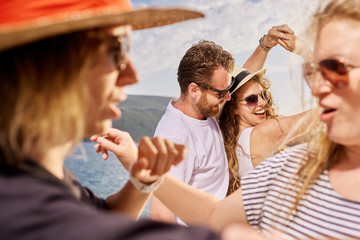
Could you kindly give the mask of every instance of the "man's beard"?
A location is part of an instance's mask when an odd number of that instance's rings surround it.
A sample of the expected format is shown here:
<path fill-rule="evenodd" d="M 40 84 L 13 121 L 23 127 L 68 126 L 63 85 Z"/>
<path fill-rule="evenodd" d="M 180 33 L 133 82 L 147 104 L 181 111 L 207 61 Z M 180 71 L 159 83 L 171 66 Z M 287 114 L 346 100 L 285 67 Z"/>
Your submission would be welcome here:
<path fill-rule="evenodd" d="M 202 93 L 200 100 L 195 105 L 198 109 L 198 110 L 203 117 L 206 118 L 214 116 L 216 116 L 219 111 L 219 108 L 214 108 L 216 105 L 220 105 L 218 104 L 214 105 L 210 105 L 207 100 L 206 95 L 207 95 L 206 93 Z"/>

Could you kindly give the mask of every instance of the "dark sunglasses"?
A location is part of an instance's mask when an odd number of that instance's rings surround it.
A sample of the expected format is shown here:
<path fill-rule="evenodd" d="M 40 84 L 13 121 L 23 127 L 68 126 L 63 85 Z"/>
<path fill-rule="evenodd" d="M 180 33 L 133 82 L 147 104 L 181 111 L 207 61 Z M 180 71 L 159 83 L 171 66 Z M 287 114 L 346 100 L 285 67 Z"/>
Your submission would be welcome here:
<path fill-rule="evenodd" d="M 112 38 L 116 40 L 118 44 L 118 46 L 116 46 L 116 50 L 114 58 L 116 58 L 114 60 L 117 68 L 121 71 L 121 70 L 125 70 L 126 66 L 126 57 L 129 51 L 130 47 L 130 35 L 128 34 L 124 34 L 119 36 L 113 37 Z"/>
<path fill-rule="evenodd" d="M 239 100 L 240 101 L 246 101 L 247 105 L 251 107 L 257 105 L 259 100 L 259 95 L 264 101 L 268 101 L 270 98 L 270 93 L 266 90 L 265 90 L 258 94 L 254 94 L 250 95 L 243 99 Z"/>
<path fill-rule="evenodd" d="M 204 84 L 200 84 L 196 83 L 198 85 L 202 87 L 206 90 L 210 90 L 218 94 L 218 98 L 221 99 L 227 94 L 233 85 L 235 81 L 235 79 L 236 78 L 232 77 L 231 83 L 226 89 L 222 90 L 217 89 Z"/>
<path fill-rule="evenodd" d="M 323 78 L 334 87 L 338 88 L 347 84 L 349 80 L 348 74 L 352 69 L 356 68 L 360 68 L 360 66 L 354 66 L 350 64 L 345 63 L 344 59 L 340 58 L 341 59 L 327 59 L 323 60 L 318 63 L 314 63 L 308 62 L 303 64 L 303 75 L 310 88 L 312 88 L 314 84 L 315 78 L 315 73 L 319 70 Z"/>

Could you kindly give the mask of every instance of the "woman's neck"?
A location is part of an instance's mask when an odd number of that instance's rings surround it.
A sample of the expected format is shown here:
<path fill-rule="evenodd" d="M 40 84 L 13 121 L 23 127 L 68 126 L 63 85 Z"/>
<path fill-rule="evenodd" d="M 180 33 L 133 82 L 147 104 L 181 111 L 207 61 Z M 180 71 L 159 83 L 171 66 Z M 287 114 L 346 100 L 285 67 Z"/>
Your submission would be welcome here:
<path fill-rule="evenodd" d="M 360 159 L 359 161 L 360 153 L 360 147 L 356 146 L 352 147 L 353 146 L 346 146 L 348 147 L 344 147 L 344 149 L 342 153 L 340 154 L 339 159 L 339 164 L 346 166 L 349 168 L 360 168 Z"/>
<path fill-rule="evenodd" d="M 39 154 L 33 154 L 35 155 L 31 158 L 34 159 L 43 167 L 52 174 L 60 179 L 64 179 L 64 171 L 63 173 L 64 162 L 66 157 L 72 149 L 73 145 L 70 141 L 61 145 L 59 145 L 49 148 L 46 152 Z"/>

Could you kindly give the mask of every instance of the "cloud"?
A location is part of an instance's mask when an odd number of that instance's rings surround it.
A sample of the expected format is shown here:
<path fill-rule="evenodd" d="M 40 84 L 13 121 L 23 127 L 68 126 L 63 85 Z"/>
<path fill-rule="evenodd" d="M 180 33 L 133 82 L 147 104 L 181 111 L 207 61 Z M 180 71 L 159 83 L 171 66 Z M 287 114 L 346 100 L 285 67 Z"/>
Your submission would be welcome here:
<path fill-rule="evenodd" d="M 308 24 L 308 20 L 317 6 L 317 1 L 309 0 L 260 0 L 256 1 L 242 0 L 213 1 L 205 0 L 156 0 L 150 1 L 138 0 L 132 2 L 136 6 L 177 6 L 196 9 L 206 14 L 205 18 L 147 30 L 138 31 L 133 33 L 132 43 L 134 51 L 131 52 L 131 57 L 138 71 L 143 82 L 150 81 L 156 84 L 140 84 L 130 89 L 130 93 L 142 94 L 146 92 L 151 92 L 155 95 L 172 95 L 177 92 L 176 70 L 180 60 L 188 48 L 200 39 L 212 40 L 234 55 L 237 65 L 242 65 L 246 59 L 254 50 L 258 44 L 258 39 L 273 26 L 287 24 L 300 36 Z M 282 59 L 269 58 L 266 65 L 272 73 L 283 74 L 284 79 L 289 78 L 288 63 L 289 55 L 280 54 Z M 280 46 L 271 50 L 270 55 L 280 55 L 276 52 L 285 51 Z M 149 88 L 154 87 L 152 91 L 144 88 Z M 163 89 L 164 85 L 169 89 Z M 172 84 L 169 83 L 171 77 Z"/>
<path fill-rule="evenodd" d="M 158 71 L 178 64 L 179 60 L 188 48 L 200 39 L 212 40 L 219 44 L 229 51 L 233 54 L 239 54 L 245 51 L 251 51 L 257 46 L 259 38 L 269 30 L 272 26 L 286 23 L 297 31 L 301 31 L 305 26 L 305 20 L 311 11 L 308 9 L 316 7 L 316 2 L 311 0 L 283 0 L 277 1 L 269 0 L 255 1 L 237 0 L 219 1 L 197 0 L 178 0 L 174 1 L 159 0 L 148 3 L 150 5 L 171 6 L 180 6 L 200 10 L 206 14 L 205 19 L 195 20 L 150 30 L 135 32 L 133 38 L 133 45 L 136 46 L 136 52 L 132 54 L 134 61 L 138 62 L 139 67 L 143 73 Z"/>

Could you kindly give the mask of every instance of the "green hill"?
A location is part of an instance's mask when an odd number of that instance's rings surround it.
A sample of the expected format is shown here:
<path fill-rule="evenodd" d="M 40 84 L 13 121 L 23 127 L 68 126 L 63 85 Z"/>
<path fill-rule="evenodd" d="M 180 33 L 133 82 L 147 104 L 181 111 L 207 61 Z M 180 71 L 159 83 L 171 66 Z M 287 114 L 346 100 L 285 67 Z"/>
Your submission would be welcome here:
<path fill-rule="evenodd" d="M 129 95 L 126 101 L 119 104 L 119 106 L 122 112 L 122 116 L 121 119 L 115 120 L 113 122 L 113 127 L 125 131 L 129 132 L 133 138 L 137 142 L 143 136 L 148 136 L 152 137 L 158 122 L 165 111 L 167 105 L 171 98 L 169 97 L 150 96 L 134 95 Z"/>

